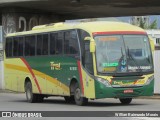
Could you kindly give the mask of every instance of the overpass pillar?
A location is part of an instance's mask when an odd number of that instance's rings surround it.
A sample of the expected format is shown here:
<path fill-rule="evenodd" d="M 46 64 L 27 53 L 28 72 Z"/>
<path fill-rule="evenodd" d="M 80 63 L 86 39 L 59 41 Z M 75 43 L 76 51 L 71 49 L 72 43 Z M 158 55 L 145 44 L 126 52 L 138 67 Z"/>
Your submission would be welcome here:
<path fill-rule="evenodd" d="M 1 25 L 0 28 L 0 89 L 4 89 L 5 88 L 4 75 L 4 70 L 3 57 L 4 59 L 3 55 L 4 51 L 3 53 L 3 47 L 4 49 L 3 44 L 3 39 L 4 41 L 3 37 L 4 39 L 3 34 L 3 30 Z"/>

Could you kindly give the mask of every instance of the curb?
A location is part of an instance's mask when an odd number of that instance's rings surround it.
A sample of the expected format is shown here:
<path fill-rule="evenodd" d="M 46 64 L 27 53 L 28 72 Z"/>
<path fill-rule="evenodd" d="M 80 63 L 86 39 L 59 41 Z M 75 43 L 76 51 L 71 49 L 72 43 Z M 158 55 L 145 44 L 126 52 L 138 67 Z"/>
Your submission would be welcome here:
<path fill-rule="evenodd" d="M 152 96 L 144 96 L 138 97 L 135 99 L 160 99 L 160 94 L 156 94 Z"/>
<path fill-rule="evenodd" d="M 0 89 L 0 93 L 18 93 L 10 90 L 4 90 Z"/>

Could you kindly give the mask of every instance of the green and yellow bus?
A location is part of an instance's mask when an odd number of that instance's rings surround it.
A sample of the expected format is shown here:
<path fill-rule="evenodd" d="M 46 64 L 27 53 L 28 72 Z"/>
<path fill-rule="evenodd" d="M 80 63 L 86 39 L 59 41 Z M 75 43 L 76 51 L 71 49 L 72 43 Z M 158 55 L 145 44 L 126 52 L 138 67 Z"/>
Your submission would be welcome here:
<path fill-rule="evenodd" d="M 26 92 L 26 97 L 28 102 L 42 102 L 45 97 L 54 96 L 61 96 L 65 98 L 66 102 L 74 102 L 78 105 L 85 105 L 88 101 L 88 99 L 113 98 L 118 98 L 122 104 L 129 104 L 132 100 L 132 98 L 140 96 L 152 96 L 154 89 L 154 73 L 152 55 L 153 47 L 145 31 L 138 27 L 125 23 L 120 22 L 98 21 L 93 22 L 65 23 L 58 23 L 36 26 L 32 30 L 28 31 L 9 34 L 6 37 L 5 58 L 4 62 L 5 70 L 5 87 L 7 89 L 19 92 Z"/>

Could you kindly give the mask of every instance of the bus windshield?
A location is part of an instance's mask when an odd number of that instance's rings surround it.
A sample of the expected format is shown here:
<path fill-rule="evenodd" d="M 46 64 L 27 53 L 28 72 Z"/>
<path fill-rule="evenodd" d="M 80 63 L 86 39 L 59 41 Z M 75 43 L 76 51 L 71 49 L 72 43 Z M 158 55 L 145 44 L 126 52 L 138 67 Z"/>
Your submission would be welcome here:
<path fill-rule="evenodd" d="M 145 35 L 99 35 L 101 36 L 97 35 L 99 36 L 95 36 L 96 47 L 96 51 L 97 69 L 98 73 L 134 73 L 138 72 L 142 73 L 149 72 L 153 71 L 153 67 L 152 54 L 150 48 L 149 40 L 147 36 Z"/>

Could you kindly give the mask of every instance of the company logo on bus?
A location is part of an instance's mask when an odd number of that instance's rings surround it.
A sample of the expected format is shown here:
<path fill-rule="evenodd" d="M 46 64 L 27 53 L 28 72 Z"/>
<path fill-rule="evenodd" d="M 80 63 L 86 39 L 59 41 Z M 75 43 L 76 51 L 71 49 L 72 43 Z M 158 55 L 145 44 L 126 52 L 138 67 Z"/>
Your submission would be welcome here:
<path fill-rule="evenodd" d="M 61 63 L 58 63 L 50 62 L 51 70 L 61 70 Z"/>

